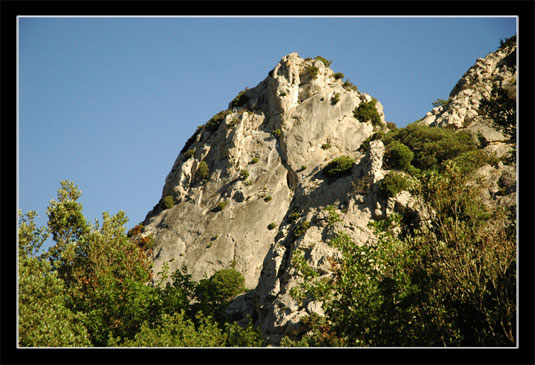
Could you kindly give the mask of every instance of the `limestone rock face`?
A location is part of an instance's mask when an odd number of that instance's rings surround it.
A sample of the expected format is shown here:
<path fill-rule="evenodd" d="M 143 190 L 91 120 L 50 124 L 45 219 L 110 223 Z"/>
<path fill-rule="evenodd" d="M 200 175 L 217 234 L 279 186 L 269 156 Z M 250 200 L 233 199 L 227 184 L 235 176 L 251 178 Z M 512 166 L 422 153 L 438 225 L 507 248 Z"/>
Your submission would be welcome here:
<path fill-rule="evenodd" d="M 489 122 L 488 118 L 480 112 L 480 103 L 485 98 L 489 98 L 494 85 L 506 90 L 509 96 L 516 99 L 517 74 L 516 69 L 516 46 L 503 47 L 494 52 L 490 53 L 484 58 L 478 58 L 473 66 L 464 74 L 451 91 L 447 105 L 436 107 L 426 114 L 420 123 L 432 126 L 447 127 L 458 129 L 467 129 L 479 135 L 489 147 L 488 149 L 496 152 L 499 157 L 509 149 L 503 146 L 507 140 L 506 136 Z"/>
<path fill-rule="evenodd" d="M 244 274 L 248 290 L 256 288 L 268 255 L 276 255 L 277 242 L 283 241 L 290 228 L 286 222 L 290 210 L 298 206 L 312 217 L 325 205 L 334 203 L 350 205 L 347 196 L 351 189 L 351 178 L 329 185 L 321 175 L 321 169 L 336 156 L 348 155 L 360 161 L 363 157 L 357 150 L 363 140 L 375 132 L 371 122 L 357 120 L 352 112 L 360 103 L 373 99 L 369 95 L 343 88 L 342 80 L 334 79 L 334 72 L 320 60 L 304 59 L 293 53 L 282 58 L 266 78 L 255 87 L 245 91 L 245 101 L 229 104 L 229 109 L 220 115 L 217 123 L 208 123 L 193 135 L 177 158 L 165 182 L 160 203 L 148 214 L 144 223 L 146 235 L 152 234 L 156 243 L 153 260 L 155 272 L 160 272 L 167 261 L 171 272 L 185 265 L 195 281 L 209 276 L 219 269 L 233 267 Z M 162 199 L 168 196 L 172 196 L 176 204 L 170 208 L 165 207 Z M 202 161 L 208 166 L 208 176 L 203 176 L 199 169 Z M 383 126 L 385 125 L 382 105 L 377 104 Z M 332 100 L 335 94 L 340 98 L 336 104 Z"/>
<path fill-rule="evenodd" d="M 379 194 L 379 186 L 386 173 L 383 166 L 385 147 L 381 140 L 370 141 L 366 154 L 358 150 L 362 142 L 379 130 L 387 131 L 382 105 L 377 101 L 376 105 L 381 121 L 378 126 L 354 118 L 353 112 L 361 103 L 372 101 L 372 96 L 348 88 L 321 59 L 304 59 L 294 52 L 281 59 L 264 80 L 230 103 L 229 107 L 197 130 L 182 149 L 166 179 L 161 200 L 145 218 L 145 235 L 151 234 L 155 240 L 153 254 L 154 272 L 160 272 L 168 262 L 171 273 L 184 265 L 195 281 L 210 276 L 218 270 L 232 267 L 244 274 L 248 292 L 237 297 L 229 306 L 229 314 L 245 323 L 247 314 L 259 325 L 271 344 L 278 345 L 283 336 L 303 333 L 302 317 L 313 312 L 322 314 L 321 303 L 311 302 L 299 304 L 289 293 L 301 280 L 292 262 L 298 252 L 303 252 L 306 262 L 326 276 L 332 271 L 331 263 L 341 254 L 326 243 L 339 231 L 349 234 L 356 244 L 366 244 L 376 239 L 368 224 L 373 219 L 382 219 L 393 212 L 418 211 L 418 202 L 406 191 L 386 200 Z M 490 94 L 492 82 L 516 91 L 516 68 L 512 62 L 514 50 L 500 50 L 478 61 L 453 88 L 448 106 L 435 108 L 420 122 L 439 127 L 453 126 L 478 131 L 488 143 L 487 148 L 503 155 L 511 148 L 504 136 L 477 112 L 482 96 Z M 489 195 L 499 190 L 514 194 L 516 187 L 515 168 L 500 163 L 496 167 L 484 166 L 478 173 L 487 178 Z M 327 178 L 322 170 L 333 158 L 349 155 L 355 162 L 345 175 L 336 179 Z M 170 196 L 174 199 L 174 207 L 165 206 L 163 199 Z M 333 215 L 342 218 L 333 224 Z"/>

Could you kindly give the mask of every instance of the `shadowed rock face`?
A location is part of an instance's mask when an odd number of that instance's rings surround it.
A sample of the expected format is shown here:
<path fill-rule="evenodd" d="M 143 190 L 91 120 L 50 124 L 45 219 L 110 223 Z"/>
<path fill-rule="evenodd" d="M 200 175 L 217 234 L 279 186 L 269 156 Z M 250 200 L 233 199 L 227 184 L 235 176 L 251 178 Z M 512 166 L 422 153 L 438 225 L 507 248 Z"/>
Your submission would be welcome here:
<path fill-rule="evenodd" d="M 416 209 L 417 204 L 407 191 L 385 201 L 377 191 L 385 173 L 383 166 L 384 145 L 380 140 L 372 141 L 366 154 L 358 151 L 362 142 L 378 130 L 387 131 L 382 104 L 376 103 L 381 122 L 375 127 L 370 121 L 356 120 L 352 111 L 362 103 L 373 100 L 370 95 L 344 88 L 342 79 L 336 80 L 333 71 L 320 60 L 302 58 L 293 53 L 282 58 L 266 78 L 255 87 L 247 90 L 239 108 L 229 104 L 229 109 L 196 132 L 182 149 L 165 181 L 161 200 L 147 216 L 144 223 L 146 235 L 152 234 L 156 244 L 153 252 L 154 272 L 160 272 L 167 261 L 171 272 L 185 265 L 195 281 L 207 277 L 221 269 L 232 267 L 243 273 L 249 292 L 237 297 L 228 310 L 244 320 L 247 313 L 260 326 L 272 344 L 278 344 L 282 336 L 300 334 L 304 329 L 300 320 L 305 314 L 322 311 L 320 303 L 311 302 L 300 306 L 289 294 L 290 289 L 298 284 L 300 279 L 290 262 L 296 249 L 304 251 L 308 264 L 327 274 L 331 271 L 329 259 L 340 254 L 327 244 L 337 229 L 347 232 L 358 245 L 376 239 L 368 226 L 369 220 L 383 218 L 394 210 Z M 442 126 L 452 124 L 464 129 L 463 121 L 472 116 L 481 94 L 488 90 L 488 79 L 508 85 L 517 79 L 508 66 L 499 64 L 511 54 L 500 52 L 490 55 L 470 69 L 452 91 L 452 100 L 446 108 L 434 108 L 420 123 Z M 355 161 L 348 173 L 337 179 L 327 179 L 322 172 L 327 163 L 339 156 L 349 156 Z M 331 204 L 342 220 L 333 227 L 328 225 L 328 213 L 324 208 Z M 515 181 L 513 172 L 503 170 L 496 173 L 496 179 Z M 505 143 L 494 129 L 484 136 L 497 143 Z M 177 204 L 167 209 L 162 199 L 171 195 Z M 475 118 L 475 127 L 490 128 L 484 120 Z M 209 173 L 203 177 L 199 167 L 204 160 Z"/>

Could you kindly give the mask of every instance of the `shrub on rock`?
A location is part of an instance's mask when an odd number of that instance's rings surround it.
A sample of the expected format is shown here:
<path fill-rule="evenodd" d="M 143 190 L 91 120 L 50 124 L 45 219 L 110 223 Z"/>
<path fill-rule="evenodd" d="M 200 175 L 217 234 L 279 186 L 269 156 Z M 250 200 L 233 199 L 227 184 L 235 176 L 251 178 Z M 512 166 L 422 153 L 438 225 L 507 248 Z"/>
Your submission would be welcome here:
<path fill-rule="evenodd" d="M 350 174 L 354 163 L 354 159 L 348 156 L 342 156 L 335 158 L 324 167 L 323 174 L 330 178 L 336 178 L 344 176 Z"/>

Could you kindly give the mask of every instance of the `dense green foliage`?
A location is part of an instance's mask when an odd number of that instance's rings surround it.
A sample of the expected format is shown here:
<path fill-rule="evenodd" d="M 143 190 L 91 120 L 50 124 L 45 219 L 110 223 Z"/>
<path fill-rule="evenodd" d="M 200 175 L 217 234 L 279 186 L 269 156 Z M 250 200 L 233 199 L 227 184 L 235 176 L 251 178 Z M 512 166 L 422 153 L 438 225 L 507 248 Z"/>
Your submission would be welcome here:
<path fill-rule="evenodd" d="M 201 180 L 209 178 L 210 174 L 209 168 L 206 162 L 204 160 L 199 163 L 199 164 L 196 171 L 197 178 Z"/>
<path fill-rule="evenodd" d="M 382 139 L 387 151 L 387 163 L 394 167 L 406 169 L 410 173 L 410 166 L 423 170 L 438 168 L 442 162 L 459 156 L 464 153 L 476 150 L 478 146 L 477 141 L 471 133 L 466 131 L 460 131 L 456 132 L 443 128 L 439 128 L 416 124 L 410 124 L 405 128 L 397 129 L 386 134 Z M 410 160 L 410 154 L 405 147 L 407 147 L 414 156 Z M 390 146 L 392 142 L 394 145 Z"/>
<path fill-rule="evenodd" d="M 379 240 L 362 245 L 354 243 L 347 234 L 340 232 L 329 243 L 343 253 L 342 260 L 330 260 L 335 275 L 323 276 L 307 264 L 303 251 L 295 251 L 292 261 L 303 277 L 303 284 L 290 292 L 293 296 L 301 301 L 322 300 L 325 316 L 311 315 L 304 321 L 309 331 L 301 338 L 284 338 L 282 346 L 515 346 L 516 274 L 515 209 L 508 212 L 500 208 L 489 211 L 479 194 L 477 185 L 469 183 L 471 176 L 457 167 L 455 162 L 445 163 L 442 171 L 428 170 L 412 192 L 424 202 L 424 212 L 434 212 L 416 225 L 409 226 L 402 216 L 393 214 L 385 220 L 371 222 Z"/>
<path fill-rule="evenodd" d="M 385 166 L 388 167 L 397 169 L 408 170 L 412 167 L 411 163 L 414 158 L 414 154 L 409 147 L 398 141 L 394 140 L 386 146 L 384 157 Z"/>
<path fill-rule="evenodd" d="M 230 105 L 232 107 L 241 107 L 246 104 L 249 100 L 248 96 L 246 94 L 247 90 L 242 90 L 244 91 L 240 91 L 238 95 L 233 99 Z"/>
<path fill-rule="evenodd" d="M 376 100 L 374 99 L 369 102 L 364 102 L 358 105 L 353 112 L 354 117 L 361 122 L 365 122 L 370 121 L 372 125 L 376 126 L 380 125 L 381 121 L 380 116 L 376 108 Z"/>
<path fill-rule="evenodd" d="M 57 347 L 86 346 L 90 345 L 87 329 L 83 326 L 81 314 L 73 312 L 66 306 L 64 298 L 65 286 L 63 281 L 58 277 L 58 273 L 52 270 L 51 264 L 44 255 L 37 255 L 49 235 L 49 231 L 45 227 L 38 228 L 34 221 L 38 213 L 31 211 L 23 216 L 19 210 L 20 221 L 18 234 L 19 244 L 18 258 L 19 262 L 19 281 L 18 285 L 19 307 L 19 345 L 32 347 L 39 346 Z"/>
<path fill-rule="evenodd" d="M 396 172 L 390 172 L 382 179 L 379 190 L 381 194 L 384 198 L 395 197 L 400 191 L 404 190 L 408 190 L 410 186 L 410 183 L 408 179 L 404 174 Z"/>
<path fill-rule="evenodd" d="M 272 132 L 273 135 L 278 138 L 281 134 L 282 133 L 280 129 L 276 128 L 278 129 L 274 129 Z"/>
<path fill-rule="evenodd" d="M 170 194 L 163 199 L 164 205 L 167 209 L 174 207 L 175 203 L 174 199 Z"/>
<path fill-rule="evenodd" d="M 319 72 L 319 70 L 316 66 L 310 65 L 306 67 L 305 68 L 305 72 L 310 78 L 311 79 L 315 79 L 317 76 Z"/>
<path fill-rule="evenodd" d="M 241 179 L 246 180 L 250 175 L 249 171 L 246 169 L 242 169 L 240 172 L 240 178 L 243 178 Z"/>
<path fill-rule="evenodd" d="M 333 75 L 336 80 L 342 79 L 346 76 L 343 73 L 339 72 L 335 73 L 333 74 L 335 75 Z"/>
<path fill-rule="evenodd" d="M 58 194 L 58 201 L 52 200 L 47 212 L 50 218 L 47 227 L 37 227 L 34 221 L 36 212 L 28 212 L 25 216 L 19 215 L 19 346 L 45 347 L 124 346 L 262 346 L 263 340 L 257 329 L 252 327 L 242 328 L 228 318 L 226 308 L 230 299 L 244 290 L 244 277 L 234 269 L 223 269 L 198 283 L 193 281 L 184 269 L 175 271 L 169 279 L 166 268 L 157 279 L 153 278 L 149 257 L 152 251 L 152 238 L 143 234 L 143 225 L 137 225 L 126 234 L 124 226 L 128 220 L 123 211 L 111 216 L 105 212 L 101 223 L 87 224 L 78 199 L 81 193 L 72 182 L 62 181 Z M 40 253 L 43 244 L 50 235 L 55 244 L 44 252 Z"/>
<path fill-rule="evenodd" d="M 342 156 L 335 158 L 327 164 L 323 170 L 324 175 L 330 178 L 336 178 L 344 176 L 350 174 L 354 163 L 354 159 L 348 156 Z"/>

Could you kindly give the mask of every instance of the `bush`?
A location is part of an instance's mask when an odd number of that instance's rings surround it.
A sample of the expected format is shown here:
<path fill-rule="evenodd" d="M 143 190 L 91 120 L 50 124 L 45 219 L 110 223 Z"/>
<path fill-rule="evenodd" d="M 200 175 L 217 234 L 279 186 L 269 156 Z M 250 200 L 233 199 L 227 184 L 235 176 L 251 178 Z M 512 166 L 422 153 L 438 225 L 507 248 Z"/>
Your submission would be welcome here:
<path fill-rule="evenodd" d="M 278 138 L 281 134 L 282 133 L 280 129 L 274 129 L 272 132 L 273 135 Z"/>
<path fill-rule="evenodd" d="M 354 159 L 348 156 L 342 156 L 335 158 L 324 167 L 323 174 L 330 178 L 336 178 L 351 174 L 351 172 L 354 163 Z"/>
<path fill-rule="evenodd" d="M 234 297 L 245 290 L 245 280 L 243 275 L 237 270 L 228 268 L 230 269 L 221 269 L 211 276 L 210 281 L 210 287 L 211 291 L 210 296 L 214 302 L 227 303 Z"/>
<path fill-rule="evenodd" d="M 499 49 L 507 49 L 512 47 L 516 45 L 516 35 L 514 35 L 509 38 L 505 39 L 500 39 L 499 44 Z"/>
<path fill-rule="evenodd" d="M 188 159 L 194 156 L 194 155 L 196 151 L 195 147 L 194 149 L 187 150 L 185 154 L 186 158 L 187 159 Z"/>
<path fill-rule="evenodd" d="M 468 151 L 452 159 L 461 172 L 467 174 L 488 163 L 493 159 L 485 152 L 479 149 L 477 150 Z M 445 164 L 450 160 L 445 160 L 447 161 L 442 162 L 442 168 L 445 168 Z"/>
<path fill-rule="evenodd" d="M 343 73 L 339 72 L 338 72 L 334 74 L 334 78 L 337 80 L 339 79 L 343 79 L 345 77 Z"/>
<path fill-rule="evenodd" d="M 432 103 L 432 106 L 435 107 L 443 106 L 444 107 L 448 105 L 449 104 L 449 100 L 445 100 L 443 99 L 437 98 L 435 102 Z"/>
<path fill-rule="evenodd" d="M 228 201 L 224 200 L 222 201 L 220 201 L 214 209 L 214 211 L 221 211 L 226 208 L 226 207 L 229 203 Z"/>
<path fill-rule="evenodd" d="M 386 148 L 384 159 L 385 163 L 387 167 L 392 168 L 400 169 L 408 171 L 411 167 L 411 163 L 414 157 L 414 153 L 405 145 L 397 141 L 392 141 Z"/>
<path fill-rule="evenodd" d="M 240 91 L 238 95 L 233 99 L 230 106 L 233 107 L 241 107 L 246 104 L 249 100 L 248 96 L 246 94 L 247 89 L 242 91 Z"/>
<path fill-rule="evenodd" d="M 305 68 L 306 75 L 307 74 L 311 79 L 315 79 L 317 76 L 319 72 L 319 70 L 317 67 L 310 65 Z"/>
<path fill-rule="evenodd" d="M 358 92 L 358 90 L 357 86 L 352 83 L 348 78 L 343 84 L 343 88 L 349 91 L 354 90 L 352 91 Z"/>
<path fill-rule="evenodd" d="M 277 223 L 273 222 L 268 225 L 268 229 L 271 230 L 277 227 Z"/>
<path fill-rule="evenodd" d="M 332 97 L 331 99 L 331 103 L 332 105 L 336 105 L 340 100 L 340 95 L 339 93 L 335 93 Z"/>
<path fill-rule="evenodd" d="M 387 126 L 389 130 L 396 130 L 397 128 L 396 124 L 393 122 L 386 122 Z"/>
<path fill-rule="evenodd" d="M 264 197 L 264 201 L 267 202 L 271 201 L 272 200 L 272 196 L 268 195 L 269 196 Z"/>
<path fill-rule="evenodd" d="M 228 115 L 232 113 L 230 110 L 223 110 L 225 111 L 221 111 L 214 116 L 207 122 L 205 126 L 209 131 L 214 132 L 218 129 L 221 123 L 225 118 Z"/>
<path fill-rule="evenodd" d="M 393 172 L 389 172 L 383 179 L 380 185 L 380 194 L 385 198 L 391 197 L 395 197 L 398 193 L 409 188 L 410 186 L 409 179 L 408 181 L 407 177 L 399 173 Z"/>
<path fill-rule="evenodd" d="M 414 154 L 412 165 L 417 168 L 422 170 L 438 168 L 443 161 L 454 158 L 468 151 L 477 150 L 477 143 L 473 135 L 467 131 L 460 131 L 456 132 L 442 128 L 432 127 L 416 124 L 411 124 L 404 128 L 389 132 L 383 138 L 383 142 L 387 148 L 390 143 L 395 140 L 407 146 Z"/>
<path fill-rule="evenodd" d="M 375 126 L 380 125 L 381 121 L 380 116 L 376 108 L 376 101 L 375 99 L 369 102 L 364 102 L 354 109 L 353 113 L 354 117 L 360 121 L 360 122 L 364 122 L 371 121 L 372 125 Z"/>
<path fill-rule="evenodd" d="M 253 157 L 250 163 L 253 164 L 255 164 L 259 162 L 259 158 L 257 157 Z"/>
<path fill-rule="evenodd" d="M 321 148 L 324 150 L 330 149 L 331 147 L 332 146 L 328 143 L 323 143 L 325 144 L 322 144 Z"/>
<path fill-rule="evenodd" d="M 316 59 L 314 60 L 318 60 L 322 61 L 325 66 L 328 67 L 331 65 L 332 61 L 330 61 L 324 58 L 325 57 L 318 56 L 314 58 Z"/>
<path fill-rule="evenodd" d="M 163 199 L 164 204 L 167 209 L 173 208 L 175 204 L 174 199 L 170 194 Z"/>
<path fill-rule="evenodd" d="M 246 169 L 244 169 L 240 171 L 240 177 L 244 180 L 246 180 L 249 176 L 250 174 L 248 170 Z"/>
<path fill-rule="evenodd" d="M 204 160 L 200 162 L 197 168 L 196 173 L 197 177 L 202 180 L 207 179 L 209 178 L 210 174 L 209 169 L 207 164 Z"/>
<path fill-rule="evenodd" d="M 293 231 L 294 237 L 297 238 L 298 238 L 304 235 L 309 228 L 310 227 L 310 223 L 309 221 L 305 221 L 298 225 L 297 225 Z"/>

